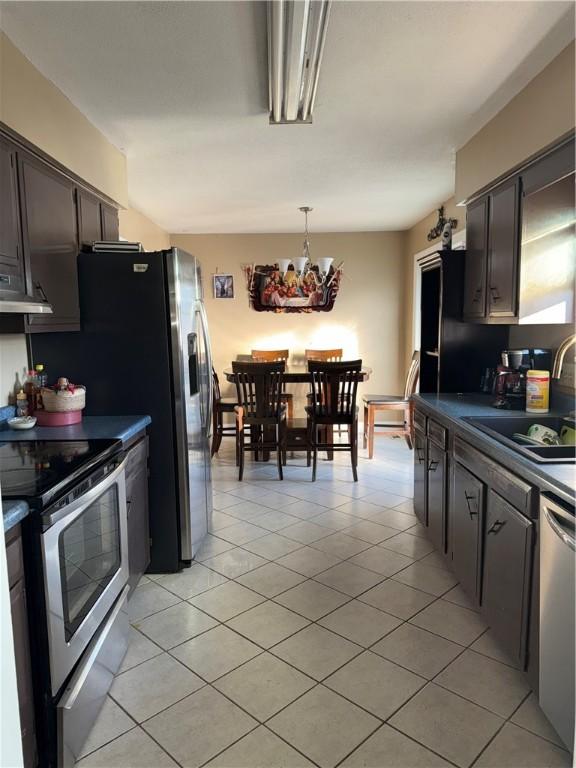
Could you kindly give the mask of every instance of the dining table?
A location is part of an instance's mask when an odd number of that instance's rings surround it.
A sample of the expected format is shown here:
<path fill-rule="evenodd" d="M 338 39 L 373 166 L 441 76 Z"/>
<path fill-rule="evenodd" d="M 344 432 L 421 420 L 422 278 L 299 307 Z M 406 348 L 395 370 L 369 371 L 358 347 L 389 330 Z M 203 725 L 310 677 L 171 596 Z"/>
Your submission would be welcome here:
<path fill-rule="evenodd" d="M 299 366 L 295 365 L 285 366 L 283 378 L 285 384 L 309 383 L 310 379 L 310 374 L 306 365 Z M 358 381 L 363 382 L 368 381 L 372 372 L 372 368 L 363 366 L 358 374 Z M 235 382 L 235 375 L 231 366 L 224 369 L 224 375 L 227 381 L 233 383 Z"/>
<path fill-rule="evenodd" d="M 310 375 L 307 365 L 290 365 L 285 367 L 283 378 L 284 384 L 301 384 L 310 382 Z M 372 373 L 372 368 L 363 365 L 361 369 L 357 374 L 359 383 L 368 381 Z M 223 373 L 227 381 L 231 383 L 235 383 L 235 375 L 231 366 L 224 369 Z M 239 355 L 237 361 L 250 362 L 253 360 L 249 356 Z M 328 460 L 333 460 L 333 452 L 328 450 L 327 455 Z M 269 459 L 269 452 L 265 451 L 262 458 L 266 461 Z M 330 434 L 333 432 L 333 427 L 327 427 Z"/>

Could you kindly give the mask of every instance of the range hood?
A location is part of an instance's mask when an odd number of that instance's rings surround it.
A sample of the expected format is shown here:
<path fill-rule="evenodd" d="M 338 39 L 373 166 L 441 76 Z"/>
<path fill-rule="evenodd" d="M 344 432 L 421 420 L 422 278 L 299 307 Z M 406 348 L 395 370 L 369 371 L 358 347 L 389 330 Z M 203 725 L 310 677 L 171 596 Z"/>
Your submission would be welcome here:
<path fill-rule="evenodd" d="M 52 306 L 46 301 L 40 300 L 24 292 L 23 287 L 23 279 L 18 275 L 4 274 L 0 274 L 0 314 L 51 314 L 53 311 Z"/>
<path fill-rule="evenodd" d="M 52 306 L 48 302 L 40 301 L 26 294 L 20 293 L 0 291 L 0 314 L 53 314 Z"/>

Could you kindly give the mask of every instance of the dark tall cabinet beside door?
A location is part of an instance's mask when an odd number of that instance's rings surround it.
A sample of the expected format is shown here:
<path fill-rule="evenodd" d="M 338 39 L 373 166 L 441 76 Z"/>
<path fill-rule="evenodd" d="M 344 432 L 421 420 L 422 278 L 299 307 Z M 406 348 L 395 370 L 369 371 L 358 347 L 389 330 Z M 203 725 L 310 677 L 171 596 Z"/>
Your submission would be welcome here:
<path fill-rule="evenodd" d="M 512 658 L 524 667 L 525 663 L 529 613 L 530 578 L 532 567 L 534 524 L 495 492 L 489 489 L 488 494 L 484 542 L 483 575 L 481 603 L 486 620 Z"/>
<path fill-rule="evenodd" d="M 77 228 L 74 184 L 65 177 L 30 155 L 19 155 L 19 170 L 21 190 L 22 215 L 25 256 L 28 268 L 27 280 L 29 293 L 42 300 L 47 300 L 53 307 L 53 315 L 28 315 L 28 331 L 79 330 L 80 317 L 77 272 Z"/>
<path fill-rule="evenodd" d="M 488 199 L 485 198 L 467 208 L 466 219 L 466 244 L 464 290 L 463 317 L 473 319 L 484 318 L 486 314 L 486 284 L 488 239 Z"/>

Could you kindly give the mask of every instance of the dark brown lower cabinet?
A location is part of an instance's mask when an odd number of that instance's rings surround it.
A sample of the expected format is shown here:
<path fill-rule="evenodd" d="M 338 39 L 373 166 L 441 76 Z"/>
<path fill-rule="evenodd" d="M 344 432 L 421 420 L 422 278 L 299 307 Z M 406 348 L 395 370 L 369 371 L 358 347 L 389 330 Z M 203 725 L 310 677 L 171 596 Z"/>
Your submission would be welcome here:
<path fill-rule="evenodd" d="M 467 595 L 475 604 L 479 604 L 480 588 L 481 534 L 483 522 L 485 497 L 485 485 L 461 465 L 456 462 L 454 466 L 452 495 L 451 499 L 452 563 L 453 569 Z"/>
<path fill-rule="evenodd" d="M 20 721 L 22 740 L 24 768 L 34 768 L 37 764 L 37 753 L 32 676 L 28 620 L 23 564 L 20 526 L 18 525 L 6 534 L 6 549 L 13 634 Z"/>
<path fill-rule="evenodd" d="M 427 526 L 427 501 L 426 496 L 427 474 L 427 463 L 426 438 L 424 434 L 420 429 L 416 428 L 414 434 L 414 510 L 417 517 L 423 525 Z"/>
<path fill-rule="evenodd" d="M 129 583 L 132 591 L 150 563 L 150 539 L 149 516 L 148 487 L 148 437 L 144 437 L 128 450 L 126 462 L 126 489 L 128 520 L 129 574 Z"/>
<path fill-rule="evenodd" d="M 431 541 L 440 552 L 445 553 L 446 543 L 446 490 L 447 468 L 447 454 L 432 441 L 428 439 L 427 454 L 427 480 L 428 534 Z"/>
<path fill-rule="evenodd" d="M 488 492 L 485 528 L 481 602 L 483 615 L 503 647 L 520 666 L 525 667 L 528 630 L 530 594 L 530 583 L 534 543 L 534 523 L 522 514 L 491 489 Z"/>

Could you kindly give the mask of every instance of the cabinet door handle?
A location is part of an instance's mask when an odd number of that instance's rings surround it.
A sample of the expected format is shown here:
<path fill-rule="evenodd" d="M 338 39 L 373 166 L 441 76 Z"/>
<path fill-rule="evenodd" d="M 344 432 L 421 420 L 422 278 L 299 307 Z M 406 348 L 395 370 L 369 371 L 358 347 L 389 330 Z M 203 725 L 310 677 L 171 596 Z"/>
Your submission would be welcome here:
<path fill-rule="evenodd" d="M 477 499 L 476 495 L 470 495 L 465 490 L 465 497 L 467 504 L 469 514 L 471 519 L 476 515 L 478 514 L 478 510 L 473 510 L 470 503 L 472 501 L 476 501 L 477 503 Z"/>
<path fill-rule="evenodd" d="M 501 299 L 501 296 L 499 295 L 497 287 L 491 286 L 490 285 L 490 290 L 492 294 L 492 300 L 497 301 Z"/>
<path fill-rule="evenodd" d="M 431 471 L 436 471 L 437 468 L 439 464 L 439 460 L 430 460 L 428 466 L 428 470 Z"/>
<path fill-rule="evenodd" d="M 419 464 L 423 464 L 425 460 L 424 454 L 419 451 L 417 451 L 417 456 Z"/>
<path fill-rule="evenodd" d="M 42 301 L 48 302 L 48 299 L 46 294 L 42 287 L 41 283 L 36 281 L 35 285 L 35 289 L 39 294 Z"/>
<path fill-rule="evenodd" d="M 506 523 L 506 521 L 504 521 L 496 520 L 492 526 L 487 530 L 486 534 L 494 533 L 494 534 L 498 533 L 501 529 Z"/>

